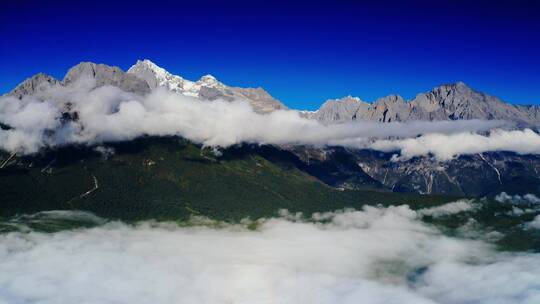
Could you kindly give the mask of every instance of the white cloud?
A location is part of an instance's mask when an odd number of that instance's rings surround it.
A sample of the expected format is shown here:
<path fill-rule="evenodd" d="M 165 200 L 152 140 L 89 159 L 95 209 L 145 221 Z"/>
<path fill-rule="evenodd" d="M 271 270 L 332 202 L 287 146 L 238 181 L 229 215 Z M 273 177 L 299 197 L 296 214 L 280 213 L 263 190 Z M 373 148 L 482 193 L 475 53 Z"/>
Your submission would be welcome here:
<path fill-rule="evenodd" d="M 473 203 L 473 200 L 468 200 L 464 199 L 434 207 L 426 208 L 418 210 L 418 214 L 435 217 L 440 217 L 450 215 L 452 215 L 463 212 L 472 211 L 478 208 L 480 205 Z"/>
<path fill-rule="evenodd" d="M 537 215 L 532 221 L 526 224 L 527 229 L 528 228 L 535 229 L 540 229 L 540 215 Z"/>
<path fill-rule="evenodd" d="M 261 221 L 256 231 L 251 231 L 243 225 L 231 225 L 178 227 L 174 224 L 147 222 L 132 227 L 118 222 L 95 228 L 54 233 L 12 233 L 0 235 L 0 303 L 288 303 L 537 303 L 540 298 L 540 254 L 500 254 L 483 242 L 448 237 L 418 220 L 421 215 L 405 206 L 384 208 L 367 207 L 363 210 L 318 214 L 314 222 L 303 222 L 293 215 Z"/>
<path fill-rule="evenodd" d="M 502 192 L 495 196 L 495 200 L 501 203 L 508 203 L 516 205 L 539 205 L 540 203 L 540 198 L 533 194 L 517 195 L 510 195 L 505 192 Z"/>
<path fill-rule="evenodd" d="M 159 89 L 144 97 L 122 91 L 116 87 L 106 86 L 95 88 L 92 80 L 83 79 L 71 87 L 56 86 L 33 96 L 27 96 L 20 100 L 8 96 L 0 97 L 0 121 L 11 126 L 12 130 L 0 130 L 0 148 L 11 152 L 33 153 L 44 147 L 73 143 L 96 144 L 106 141 L 128 140 L 143 135 L 178 135 L 208 146 L 226 147 L 243 142 L 276 144 L 335 145 L 358 148 L 370 147 L 382 151 L 401 151 L 402 159 L 432 153 L 439 158 L 448 159 L 458 154 L 476 153 L 488 151 L 508 150 L 520 153 L 540 153 L 540 136 L 530 130 L 518 131 L 495 130 L 488 136 L 479 135 L 474 132 L 486 132 L 495 128 L 509 126 L 503 121 L 456 121 L 393 123 L 357 122 L 333 125 L 323 125 L 316 121 L 303 118 L 295 111 L 280 110 L 264 115 L 255 113 L 246 101 L 229 102 L 220 100 L 204 101 Z M 69 109 L 78 114 L 78 120 L 74 122 L 62 120 L 62 113 Z"/>
<path fill-rule="evenodd" d="M 508 215 L 515 216 L 521 216 L 521 215 L 534 213 L 540 210 L 540 198 L 533 194 L 528 194 L 520 195 L 516 194 L 514 195 L 510 195 L 505 192 L 501 192 L 493 198 L 498 202 L 512 205 L 512 210 L 507 212 Z"/>
<path fill-rule="evenodd" d="M 468 132 L 453 134 L 428 133 L 419 137 L 393 140 L 379 140 L 373 143 L 370 147 L 377 150 L 386 151 L 400 151 L 400 160 L 406 160 L 418 156 L 422 156 L 432 154 L 437 158 L 441 160 L 449 160 L 456 156 L 466 154 L 473 154 L 491 151 L 511 151 L 520 154 L 536 154 L 540 153 L 540 135 L 530 129 L 506 131 L 497 129 L 492 131 L 489 135 L 484 135 Z"/>

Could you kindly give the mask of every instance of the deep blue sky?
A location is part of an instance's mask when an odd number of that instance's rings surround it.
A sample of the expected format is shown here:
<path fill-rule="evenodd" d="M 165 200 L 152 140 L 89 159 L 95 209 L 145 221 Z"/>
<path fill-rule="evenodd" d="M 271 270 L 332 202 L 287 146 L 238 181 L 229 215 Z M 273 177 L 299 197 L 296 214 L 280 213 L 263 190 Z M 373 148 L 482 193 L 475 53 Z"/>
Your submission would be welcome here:
<path fill-rule="evenodd" d="M 91 61 L 119 66 L 125 70 L 138 59 L 148 58 L 172 72 L 193 80 L 209 72 L 226 84 L 240 86 L 261 86 L 291 107 L 313 109 L 318 107 L 325 99 L 353 95 L 368 101 L 393 93 L 409 98 L 440 84 L 462 80 L 474 88 L 497 96 L 509 102 L 540 104 L 540 1 L 372 1 L 362 4 L 357 1 L 298 1 L 294 3 L 263 1 L 155 1 L 141 2 L 85 1 L 13 1 L 1 1 L 0 10 L 0 93 L 6 92 L 34 73 L 43 72 L 62 78 L 67 69 L 81 61 Z"/>

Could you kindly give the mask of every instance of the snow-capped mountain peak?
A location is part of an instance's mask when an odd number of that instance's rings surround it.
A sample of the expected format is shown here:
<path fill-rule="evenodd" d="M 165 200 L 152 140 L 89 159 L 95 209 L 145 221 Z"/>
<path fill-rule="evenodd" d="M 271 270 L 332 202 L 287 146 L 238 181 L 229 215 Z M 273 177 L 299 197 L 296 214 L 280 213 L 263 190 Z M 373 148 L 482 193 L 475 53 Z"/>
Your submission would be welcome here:
<path fill-rule="evenodd" d="M 200 87 L 204 87 L 213 88 L 223 89 L 227 87 L 227 86 L 219 81 L 213 76 L 209 74 L 203 76 L 195 83 L 195 87 L 199 87 L 196 89 L 200 90 Z"/>
<path fill-rule="evenodd" d="M 202 76 L 200 80 L 203 81 L 217 81 L 217 80 L 213 75 L 209 74 Z"/>
<path fill-rule="evenodd" d="M 283 109 L 287 108 L 283 104 L 272 97 L 265 91 L 261 89 L 240 88 L 230 87 L 220 82 L 213 76 L 209 74 L 203 76 L 198 80 L 194 82 L 173 74 L 160 67 L 148 59 L 139 60 L 126 72 L 146 81 L 151 88 L 163 87 L 169 90 L 185 95 L 207 100 L 223 99 L 231 101 L 237 99 L 245 100 L 251 104 L 255 111 L 263 113 L 270 112 L 277 109 Z"/>
<path fill-rule="evenodd" d="M 127 72 L 145 80 L 151 88 L 164 87 L 170 90 L 175 92 L 184 93 L 190 89 L 187 89 L 193 87 L 194 83 L 181 77 L 177 75 L 173 75 L 164 69 L 160 67 L 148 59 L 138 60 Z"/>
<path fill-rule="evenodd" d="M 157 75 L 161 75 L 161 76 L 165 77 L 168 73 L 165 69 L 160 67 L 153 62 L 148 59 L 143 59 L 145 60 L 137 60 L 136 64 L 131 67 L 128 71 L 128 73 L 131 69 L 136 68 L 140 66 L 143 66 L 149 69 L 154 71 Z"/>
<path fill-rule="evenodd" d="M 164 87 L 168 89 L 185 95 L 197 97 L 202 87 L 213 88 L 223 88 L 227 87 L 210 74 L 203 76 L 196 82 L 185 79 L 181 76 L 175 75 L 167 71 L 148 59 L 139 60 L 126 72 L 133 74 L 146 81 L 151 88 L 160 87 Z"/>

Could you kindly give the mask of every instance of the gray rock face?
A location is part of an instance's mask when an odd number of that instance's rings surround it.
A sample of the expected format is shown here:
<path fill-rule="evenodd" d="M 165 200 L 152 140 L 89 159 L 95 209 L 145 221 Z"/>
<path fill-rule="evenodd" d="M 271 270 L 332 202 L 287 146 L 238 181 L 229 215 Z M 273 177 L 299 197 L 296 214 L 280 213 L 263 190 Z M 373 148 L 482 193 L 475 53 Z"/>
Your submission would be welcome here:
<path fill-rule="evenodd" d="M 71 86 L 77 81 L 83 79 L 90 79 L 94 81 L 97 88 L 106 85 L 115 86 L 127 92 L 143 95 L 150 92 L 150 87 L 145 81 L 131 74 L 126 73 L 119 68 L 101 64 L 97 64 L 89 62 L 83 62 L 69 69 L 62 82 L 51 76 L 41 73 L 35 75 L 18 85 L 15 89 L 8 93 L 8 95 L 14 96 L 20 99 L 24 96 L 31 95 L 35 95 L 54 86 Z"/>
<path fill-rule="evenodd" d="M 56 79 L 51 76 L 47 75 L 48 74 L 39 73 L 27 79 L 21 83 L 7 95 L 15 96 L 20 99 L 24 96 L 29 95 L 33 95 L 40 92 L 59 84 L 60 82 Z"/>
<path fill-rule="evenodd" d="M 146 82 L 131 74 L 126 73 L 117 67 L 101 64 L 97 64 L 90 62 L 82 62 L 69 70 L 64 78 L 63 83 L 64 85 L 68 86 L 78 80 L 84 78 L 94 79 L 97 87 L 108 85 L 115 86 L 127 92 L 130 92 L 142 95 L 147 93 L 150 91 L 150 87 Z"/>
<path fill-rule="evenodd" d="M 441 161 L 428 157 L 419 157 L 406 161 L 391 161 L 392 153 L 385 153 L 367 150 L 351 151 L 355 156 L 360 168 L 371 177 L 394 191 L 403 192 L 416 192 L 426 194 L 446 194 L 462 196 L 476 196 L 493 195 L 504 191 L 514 193 L 538 192 L 538 185 L 540 178 L 537 172 L 540 168 L 540 157 L 536 155 L 519 155 L 508 152 L 493 152 L 461 156 L 449 161 Z"/>
<path fill-rule="evenodd" d="M 529 120 L 531 120 L 540 121 L 540 106 L 534 105 L 516 105 L 515 107 L 519 109 L 522 113 L 523 112 L 527 113 Z"/>
<path fill-rule="evenodd" d="M 307 166 L 307 171 L 326 183 L 336 188 L 359 189 L 366 185 L 373 186 L 379 185 L 394 192 L 414 192 L 422 194 L 442 194 L 460 196 L 477 196 L 494 195 L 504 191 L 510 193 L 539 193 L 538 185 L 540 181 L 538 173 L 540 169 L 540 155 L 519 155 L 509 152 L 493 152 L 461 156 L 448 161 L 442 161 L 429 157 L 418 157 L 405 161 L 391 161 L 393 153 L 387 153 L 371 150 L 359 150 L 334 147 L 321 148 L 305 147 L 285 147 L 295 155 Z"/>
<path fill-rule="evenodd" d="M 377 121 L 381 122 L 404 121 L 409 119 L 411 112 L 410 107 L 401 96 L 395 95 L 391 95 L 386 97 L 379 99 L 372 104 L 363 111 L 359 111 L 355 119 L 362 120 Z"/>
<path fill-rule="evenodd" d="M 339 100 L 328 100 L 312 117 L 326 123 L 337 123 L 354 120 L 360 120 L 384 122 L 422 120 L 448 120 L 477 119 L 490 120 L 497 119 L 515 122 L 520 127 L 540 125 L 540 108 L 536 106 L 517 106 L 503 102 L 499 98 L 475 91 L 463 83 L 458 83 L 439 86 L 427 93 L 418 94 L 413 100 L 406 101 L 399 96 L 392 95 L 379 99 L 372 104 L 361 102 L 353 102 L 350 97 Z"/>
<path fill-rule="evenodd" d="M 228 101 L 233 101 L 235 97 L 231 95 L 233 94 L 227 94 L 227 92 L 218 89 L 213 87 L 210 87 L 202 86 L 199 91 L 197 97 L 204 100 L 215 101 L 213 100 L 222 99 Z"/>
<path fill-rule="evenodd" d="M 358 98 L 349 96 L 339 99 L 335 99 L 326 101 L 321 107 L 318 111 L 310 113 L 309 114 L 308 118 L 313 118 L 325 123 L 338 123 L 345 122 L 358 119 L 357 118 L 358 113 L 362 113 L 366 112 L 370 105 L 369 103 L 363 101 Z"/>
<path fill-rule="evenodd" d="M 256 112 L 261 113 L 266 113 L 271 112 L 275 110 L 286 110 L 287 108 L 285 105 L 273 97 L 261 87 L 257 88 L 246 88 L 232 87 L 231 89 L 233 96 L 242 98 L 248 101 L 252 105 Z"/>
<path fill-rule="evenodd" d="M 538 122 L 531 121 L 528 114 L 518 107 L 505 103 L 496 97 L 475 91 L 461 82 L 455 84 L 439 86 L 428 93 L 418 95 L 412 102 L 414 106 L 420 108 L 432 116 L 433 120 L 454 119 L 496 119 L 509 120 L 521 124 L 538 124 Z"/>
<path fill-rule="evenodd" d="M 266 113 L 281 109 L 286 109 L 286 106 L 274 98 L 262 88 L 248 88 L 230 87 L 220 82 L 214 77 L 210 75 L 203 76 L 197 81 L 191 81 L 170 73 L 147 59 L 145 60 L 140 60 L 128 70 L 128 74 L 132 74 L 143 80 L 152 88 L 163 87 L 171 91 L 179 93 L 188 96 L 196 97 L 205 100 L 212 100 L 221 99 L 229 101 L 239 99 L 247 101 L 257 113 Z"/>

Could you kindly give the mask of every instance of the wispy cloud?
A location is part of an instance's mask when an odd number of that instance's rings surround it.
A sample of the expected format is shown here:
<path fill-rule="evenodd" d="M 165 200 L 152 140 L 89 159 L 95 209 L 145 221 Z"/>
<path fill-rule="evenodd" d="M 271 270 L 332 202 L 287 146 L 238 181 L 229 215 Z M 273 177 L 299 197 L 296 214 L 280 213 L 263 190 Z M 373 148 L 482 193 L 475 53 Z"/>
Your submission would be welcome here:
<path fill-rule="evenodd" d="M 389 140 L 379 140 L 370 145 L 371 148 L 383 151 L 400 151 L 400 155 L 398 159 L 403 160 L 409 159 L 416 156 L 421 156 L 431 154 L 441 160 L 447 160 L 460 155 L 481 153 L 491 151 L 511 151 L 520 154 L 536 154 L 540 153 L 540 136 L 535 132 L 529 129 L 523 130 L 493 130 L 487 135 L 483 135 L 470 132 L 463 132 L 455 134 L 428 133 L 416 138 L 397 139 Z"/>
<path fill-rule="evenodd" d="M 420 215 L 425 216 L 439 217 L 457 214 L 462 212 L 473 211 L 481 207 L 477 203 L 473 203 L 473 200 L 462 199 L 454 202 L 449 203 L 439 206 L 421 209 L 417 211 Z"/>
<path fill-rule="evenodd" d="M 540 153 L 540 136 L 531 130 L 515 131 L 496 130 L 486 135 L 476 134 L 509 125 L 503 121 L 457 121 L 394 123 L 355 122 L 325 126 L 314 120 L 302 118 L 298 112 L 282 110 L 263 115 L 255 113 L 246 101 L 239 100 L 232 102 L 220 100 L 204 101 L 158 89 L 144 97 L 125 92 L 115 87 L 107 86 L 95 88 L 92 80 L 83 79 L 69 87 L 57 86 L 33 96 L 27 96 L 21 100 L 11 97 L 0 97 L 0 122 L 13 127 L 9 130 L 0 130 L 0 148 L 11 152 L 33 153 L 44 147 L 52 147 L 71 143 L 92 144 L 108 141 L 128 140 L 143 135 L 177 135 L 208 146 L 226 147 L 243 142 L 267 144 L 297 144 L 321 146 L 332 145 L 359 148 L 370 148 L 385 151 L 400 151 L 403 159 L 432 153 L 440 159 L 449 159 L 455 155 L 504 150 L 520 153 Z M 76 120 L 67 119 L 64 113 L 76 113 Z"/>

